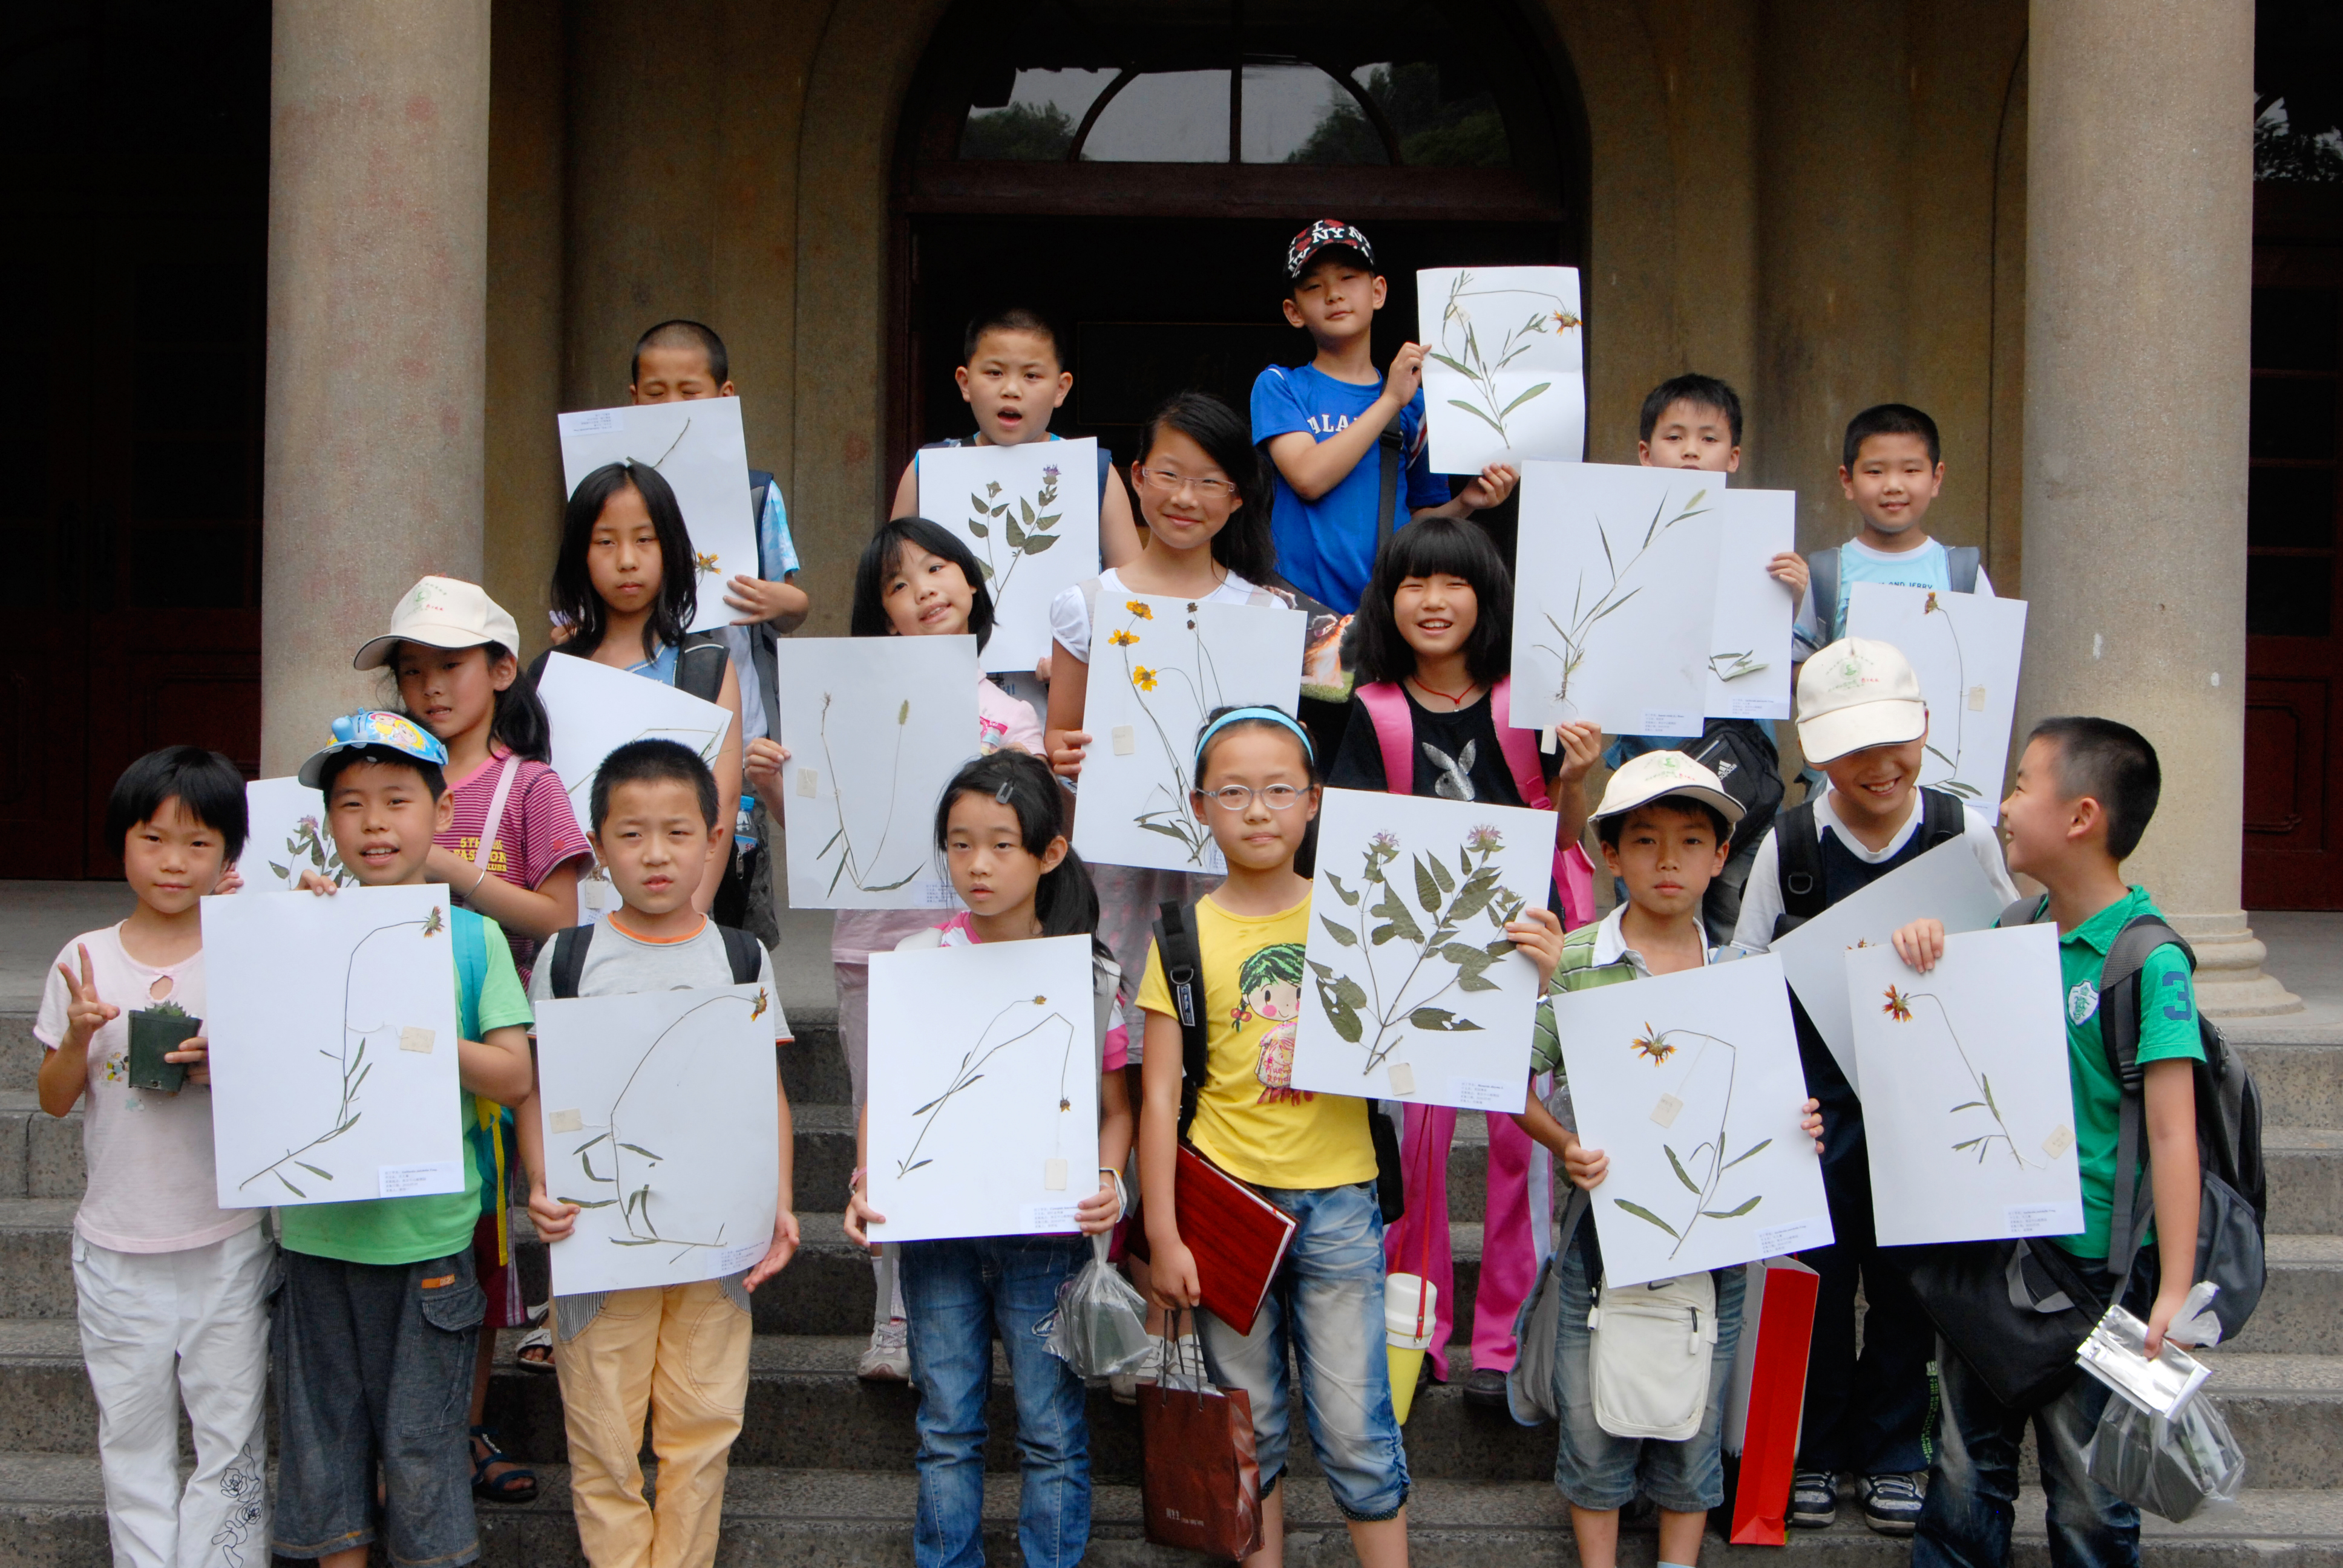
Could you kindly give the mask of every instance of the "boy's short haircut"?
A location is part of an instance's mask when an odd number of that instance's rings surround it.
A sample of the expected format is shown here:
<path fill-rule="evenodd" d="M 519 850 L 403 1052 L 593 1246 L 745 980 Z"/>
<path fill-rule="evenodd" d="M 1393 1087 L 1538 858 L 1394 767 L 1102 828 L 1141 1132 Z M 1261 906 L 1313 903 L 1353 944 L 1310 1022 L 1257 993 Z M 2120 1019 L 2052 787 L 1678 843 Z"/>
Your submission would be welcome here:
<path fill-rule="evenodd" d="M 1058 334 L 1051 323 L 1040 312 L 1019 305 L 1001 307 L 970 318 L 964 333 L 962 365 L 973 364 L 983 337 L 994 332 L 1031 334 L 1048 340 L 1052 357 L 1063 369 L 1065 357 Z"/>
<path fill-rule="evenodd" d="M 2029 745 L 2036 739 L 2052 741 L 2058 752 L 2056 766 L 2058 787 L 2068 800 L 2087 796 L 2097 800 L 2107 819 L 2107 850 L 2117 863 L 2132 855 L 2150 821 L 2160 798 L 2160 764 L 2154 748 L 2138 731 L 2118 722 L 2093 716 L 2054 716 L 2040 720 L 2027 736 Z"/>
<path fill-rule="evenodd" d="M 357 763 L 373 763 L 412 770 L 424 781 L 435 804 L 447 791 L 443 769 L 438 764 L 383 744 L 335 749 L 320 762 L 319 792 L 329 805 L 340 773 Z"/>
<path fill-rule="evenodd" d="M 1625 822 L 1637 811 L 1646 809 L 1664 809 L 1685 815 L 1699 814 L 1705 818 L 1721 845 L 1730 840 L 1732 829 L 1720 810 L 1711 803 L 1688 795 L 1668 795 L 1644 803 L 1627 810 L 1595 819 L 1599 842 L 1614 849 L 1618 847 Z"/>
<path fill-rule="evenodd" d="M 637 342 L 630 361 L 629 384 L 639 382 L 640 354 L 649 348 L 697 348 L 704 355 L 710 377 L 719 387 L 729 380 L 729 358 L 723 340 L 714 330 L 697 321 L 677 318 L 659 323 L 643 333 Z"/>
<path fill-rule="evenodd" d="M 1941 444 L 1937 424 L 1926 413 L 1906 404 L 1886 403 L 1867 407 L 1855 415 L 1847 425 L 1843 444 L 1842 467 L 1853 473 L 1865 440 L 1874 437 L 1892 435 L 1916 436 L 1924 440 L 1931 465 L 1941 462 Z"/>
<path fill-rule="evenodd" d="M 240 770 L 224 755 L 191 745 L 176 745 L 156 749 L 136 759 L 119 777 L 109 798 L 106 821 L 106 842 L 118 848 L 132 829 L 152 819 L 167 801 L 176 798 L 187 817 L 222 836 L 225 864 L 236 861 L 247 838 L 248 823 L 246 782 Z"/>
<path fill-rule="evenodd" d="M 1648 444 L 1661 417 L 1671 405 L 1680 401 L 1724 414 L 1728 421 L 1732 444 L 1737 447 L 1742 442 L 1744 417 L 1741 398 L 1730 385 L 1719 378 L 1689 372 L 1668 379 L 1654 388 L 1644 400 L 1640 413 L 1639 439 Z"/>
<path fill-rule="evenodd" d="M 617 787 L 632 783 L 682 782 L 693 787 L 703 819 L 712 829 L 718 820 L 719 800 L 716 781 L 707 763 L 695 752 L 676 741 L 660 739 L 647 739 L 629 742 L 614 749 L 602 760 L 590 791 L 589 812 L 591 829 L 598 835 L 608 812 L 610 796 Z"/>

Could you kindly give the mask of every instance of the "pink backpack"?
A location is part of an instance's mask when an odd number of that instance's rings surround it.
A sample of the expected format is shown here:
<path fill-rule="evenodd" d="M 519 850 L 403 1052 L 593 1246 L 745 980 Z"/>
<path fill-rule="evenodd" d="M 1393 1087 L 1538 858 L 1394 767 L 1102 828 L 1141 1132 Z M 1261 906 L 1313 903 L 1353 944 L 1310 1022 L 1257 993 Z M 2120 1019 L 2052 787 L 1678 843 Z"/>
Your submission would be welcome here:
<path fill-rule="evenodd" d="M 1387 790 L 1408 793 L 1413 776 L 1414 737 L 1408 699 L 1397 683 L 1361 683 L 1353 692 L 1374 725 L 1385 769 Z M 1534 809 L 1550 810 L 1555 808 L 1546 793 L 1536 732 L 1510 726 L 1510 677 L 1500 679 L 1491 691 L 1491 716 L 1503 754 L 1523 800 Z M 1593 865 L 1582 845 L 1574 843 L 1555 852 L 1552 874 L 1554 886 L 1561 893 L 1564 929 L 1574 929 L 1595 919 Z"/>

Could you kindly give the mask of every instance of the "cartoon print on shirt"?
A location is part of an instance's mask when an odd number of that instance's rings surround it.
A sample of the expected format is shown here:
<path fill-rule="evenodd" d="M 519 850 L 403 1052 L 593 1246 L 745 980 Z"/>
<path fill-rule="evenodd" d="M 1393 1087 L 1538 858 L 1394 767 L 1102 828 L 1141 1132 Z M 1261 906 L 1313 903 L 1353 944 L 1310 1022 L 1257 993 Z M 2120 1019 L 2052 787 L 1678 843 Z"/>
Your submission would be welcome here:
<path fill-rule="evenodd" d="M 1297 942 L 1266 946 L 1249 956 L 1240 969 L 1240 1002 L 1232 1013 L 1232 1026 L 1241 1030 L 1249 1020 L 1256 1017 L 1272 1025 L 1262 1037 L 1254 1076 L 1263 1086 L 1255 1104 L 1311 1101 L 1314 1094 L 1291 1087 L 1296 1023 L 1301 1010 L 1304 946 Z"/>

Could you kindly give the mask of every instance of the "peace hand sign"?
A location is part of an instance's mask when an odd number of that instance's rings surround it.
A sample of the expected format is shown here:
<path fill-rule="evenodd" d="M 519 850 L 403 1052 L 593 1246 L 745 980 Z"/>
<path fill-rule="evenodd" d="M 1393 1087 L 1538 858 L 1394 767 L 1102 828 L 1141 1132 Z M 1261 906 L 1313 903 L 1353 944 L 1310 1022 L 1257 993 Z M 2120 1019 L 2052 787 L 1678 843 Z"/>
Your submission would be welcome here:
<path fill-rule="evenodd" d="M 78 981 L 69 967 L 59 963 L 58 971 L 69 987 L 67 1045 L 85 1050 L 96 1030 L 120 1015 L 120 1009 L 101 1000 L 95 981 L 91 959 L 85 945 L 76 944 L 81 970 Z"/>

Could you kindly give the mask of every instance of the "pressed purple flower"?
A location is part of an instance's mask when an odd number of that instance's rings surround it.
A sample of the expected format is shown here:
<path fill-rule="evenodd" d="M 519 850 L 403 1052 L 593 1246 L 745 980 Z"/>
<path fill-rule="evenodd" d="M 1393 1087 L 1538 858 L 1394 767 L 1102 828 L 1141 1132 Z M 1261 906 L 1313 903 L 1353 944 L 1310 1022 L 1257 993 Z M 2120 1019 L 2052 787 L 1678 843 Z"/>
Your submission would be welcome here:
<path fill-rule="evenodd" d="M 1493 825 L 1483 824 L 1473 829 L 1465 841 L 1471 849 L 1482 852 L 1492 852 L 1502 846 L 1502 836 L 1499 829 Z"/>

